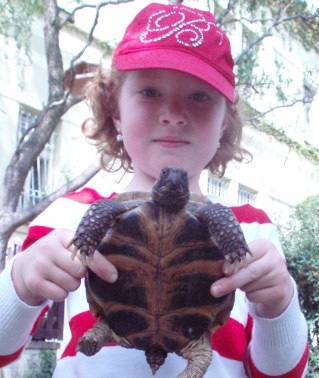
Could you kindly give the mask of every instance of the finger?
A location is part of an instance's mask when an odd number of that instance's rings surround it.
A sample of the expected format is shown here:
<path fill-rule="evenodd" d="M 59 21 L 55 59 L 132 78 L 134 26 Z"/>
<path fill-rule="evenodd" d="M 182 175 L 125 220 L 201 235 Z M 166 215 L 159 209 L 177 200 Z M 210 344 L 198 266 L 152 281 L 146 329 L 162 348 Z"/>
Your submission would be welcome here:
<path fill-rule="evenodd" d="M 50 235 L 54 244 L 50 247 L 55 249 L 55 253 L 52 254 L 52 259 L 54 264 L 71 275 L 75 278 L 79 279 L 85 276 L 87 270 L 86 268 L 79 258 L 71 260 L 70 255 L 71 250 L 72 252 L 72 246 L 70 246 L 70 240 L 72 240 L 74 232 L 66 229 L 55 229 Z"/>
<path fill-rule="evenodd" d="M 259 259 L 264 255 L 260 250 L 254 251 L 252 250 L 250 254 L 248 254 L 241 259 L 241 261 L 237 261 L 237 260 L 233 263 L 232 264 L 226 261 L 223 264 L 222 270 L 225 276 L 229 276 L 235 274 L 233 273 L 237 273 L 240 269 L 247 267 L 250 263 Z"/>
<path fill-rule="evenodd" d="M 252 262 L 245 267 L 243 267 L 236 273 L 230 276 L 225 277 L 215 282 L 211 287 L 211 292 L 213 296 L 218 297 L 229 293 L 237 289 L 237 288 L 241 288 L 249 283 L 258 279 L 268 273 L 268 266 L 261 260 L 263 259 L 259 259 Z"/>
<path fill-rule="evenodd" d="M 278 302 L 284 300 L 288 298 L 290 301 L 294 289 L 293 284 L 291 278 L 287 271 L 286 274 L 281 275 L 273 274 L 268 274 L 260 279 L 260 283 L 252 283 L 240 288 L 247 293 L 247 297 L 251 297 L 254 302 L 257 294 L 258 295 L 263 289 L 267 290 L 268 297 L 265 297 L 267 302 L 266 303 L 270 300 L 270 293 L 271 295 L 271 302 Z M 263 298 L 261 297 L 259 302 L 263 302 Z"/>
<path fill-rule="evenodd" d="M 272 287 L 277 287 L 279 291 L 285 284 L 288 276 L 287 273 L 287 269 L 285 260 L 277 254 L 273 255 L 272 254 L 268 254 L 261 259 L 256 261 L 250 269 L 258 266 L 259 265 L 263 267 L 263 269 L 259 269 L 261 273 L 256 279 L 249 282 L 241 287 L 241 290 L 247 292 L 263 288 Z"/>
<path fill-rule="evenodd" d="M 55 302 L 60 302 L 65 300 L 68 294 L 68 292 L 55 283 L 48 281 L 42 281 L 37 287 L 37 294 L 47 299 L 51 300 Z"/>
<path fill-rule="evenodd" d="M 247 298 L 250 302 L 259 303 L 267 303 L 270 301 L 274 301 L 274 288 L 272 287 L 266 287 L 259 289 L 246 292 L 246 296 Z"/>
<path fill-rule="evenodd" d="M 269 272 L 269 273 L 262 276 L 257 280 L 256 281 L 252 281 L 245 285 L 241 286 L 241 290 L 245 292 L 250 292 L 259 290 L 263 288 L 272 287 L 277 285 L 277 278 L 274 272 Z"/>
<path fill-rule="evenodd" d="M 115 282 L 118 276 L 118 273 L 114 265 L 109 261 L 101 254 L 97 251 L 95 251 L 93 255 L 91 257 L 87 257 L 86 260 L 88 268 L 90 269 L 101 278 L 106 281 L 111 283 Z"/>
<path fill-rule="evenodd" d="M 77 279 L 80 279 L 84 277 L 87 271 L 86 267 L 78 256 L 77 255 L 73 261 L 72 258 L 71 260 L 69 251 L 65 249 L 61 249 L 60 253 L 56 253 L 54 256 L 54 262 L 56 265 L 58 267 L 73 277 Z"/>
<path fill-rule="evenodd" d="M 47 281 L 44 285 L 43 288 L 44 293 L 45 291 L 45 297 L 55 302 L 60 302 L 64 301 L 67 297 L 68 296 L 68 292 L 59 286 L 51 282 Z"/>
<path fill-rule="evenodd" d="M 67 292 L 72 292 L 78 289 L 81 283 L 81 279 L 77 279 L 63 270 L 57 267 L 54 268 L 56 269 L 52 269 L 50 273 L 49 273 L 46 280 L 58 286 Z"/>

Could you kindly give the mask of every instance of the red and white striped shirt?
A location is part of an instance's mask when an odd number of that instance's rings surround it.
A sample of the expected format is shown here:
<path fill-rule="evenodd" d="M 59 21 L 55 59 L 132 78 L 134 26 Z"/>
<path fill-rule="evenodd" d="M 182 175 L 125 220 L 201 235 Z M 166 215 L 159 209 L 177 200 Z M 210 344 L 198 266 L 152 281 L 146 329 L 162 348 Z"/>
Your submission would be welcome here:
<path fill-rule="evenodd" d="M 300 310 L 296 287 L 294 296 L 288 308 L 278 318 L 272 319 L 259 318 L 255 313 L 253 304 L 249 303 L 242 291 L 237 290 L 234 307 L 227 325 L 219 329 L 212 337 L 213 360 L 205 376 L 216 378 L 240 378 L 244 377 L 263 378 L 271 377 L 292 378 L 305 377 L 308 358 L 307 333 L 306 321 Z M 66 302 L 70 340 L 57 364 L 53 378 L 90 378 L 140 378 L 153 377 L 143 351 L 115 346 L 105 347 L 91 358 L 76 352 L 78 340 L 96 321 L 90 314 L 86 299 L 84 281 L 79 289 L 69 294 Z M 0 275 L 0 367 L 5 365 L 18 358 L 36 330 L 37 324 L 51 304 L 50 300 L 39 306 L 28 306 L 17 297 L 11 278 L 11 263 L 6 268 Z M 64 196 L 53 203 L 31 223 L 28 234 L 23 246 L 23 250 L 56 228 L 65 228 L 75 231 L 80 220 L 91 203 L 104 198 L 91 188 L 86 189 Z M 259 238 L 267 238 L 282 252 L 275 228 L 265 213 L 249 205 L 231 208 L 243 230 L 247 243 Z M 186 366 L 186 360 L 171 352 L 156 374 L 156 378 L 165 378 L 176 377 Z M 106 199 L 112 199 L 114 193 Z"/>

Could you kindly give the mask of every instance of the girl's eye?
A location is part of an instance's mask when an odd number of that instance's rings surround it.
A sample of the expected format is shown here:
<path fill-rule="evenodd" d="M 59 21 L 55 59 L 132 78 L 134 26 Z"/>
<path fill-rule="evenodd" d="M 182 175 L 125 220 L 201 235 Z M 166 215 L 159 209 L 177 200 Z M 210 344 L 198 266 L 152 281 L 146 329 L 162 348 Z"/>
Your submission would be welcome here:
<path fill-rule="evenodd" d="M 154 88 L 146 88 L 140 91 L 140 92 L 143 96 L 148 97 L 159 97 L 160 95 L 160 93 Z"/>
<path fill-rule="evenodd" d="M 211 98 L 208 95 L 203 92 L 196 92 L 194 93 L 190 96 L 192 100 L 199 102 L 204 102 L 209 100 Z"/>

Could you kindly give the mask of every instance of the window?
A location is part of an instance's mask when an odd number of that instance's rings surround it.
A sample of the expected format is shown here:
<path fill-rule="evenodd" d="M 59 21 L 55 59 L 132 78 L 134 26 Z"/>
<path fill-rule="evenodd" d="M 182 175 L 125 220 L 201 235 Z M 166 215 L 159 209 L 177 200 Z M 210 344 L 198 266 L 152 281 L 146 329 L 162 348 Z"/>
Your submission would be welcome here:
<path fill-rule="evenodd" d="M 246 187 L 240 185 L 239 188 L 238 193 L 238 197 L 237 201 L 239 205 L 248 204 L 254 204 L 256 196 L 256 192 Z"/>
<path fill-rule="evenodd" d="M 17 237 L 9 241 L 6 252 L 6 255 L 7 261 L 11 261 L 15 255 L 21 251 L 22 245 L 22 240 L 19 238 Z"/>
<path fill-rule="evenodd" d="M 19 208 L 21 209 L 35 204 L 41 200 L 51 188 L 51 184 L 53 163 L 53 155 L 55 134 L 53 134 L 49 143 L 47 143 L 44 149 L 38 157 L 35 163 L 31 168 L 26 179 L 23 191 L 19 200 Z M 17 133 L 17 140 L 18 144 L 21 138 L 27 139 L 32 127 L 32 123 L 37 116 L 35 111 L 24 108 L 21 108 L 19 114 Z"/>
<path fill-rule="evenodd" d="M 208 181 L 207 194 L 210 195 L 214 196 L 218 198 L 225 199 L 227 195 L 228 185 L 229 187 L 229 181 L 224 179 L 219 179 L 215 177 L 211 176 L 208 179 Z"/>

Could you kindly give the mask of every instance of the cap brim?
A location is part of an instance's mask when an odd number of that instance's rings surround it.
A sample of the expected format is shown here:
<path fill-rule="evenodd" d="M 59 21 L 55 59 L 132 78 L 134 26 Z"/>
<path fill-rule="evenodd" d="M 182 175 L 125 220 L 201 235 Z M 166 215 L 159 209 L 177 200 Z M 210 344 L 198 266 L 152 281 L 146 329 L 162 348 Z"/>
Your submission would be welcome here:
<path fill-rule="evenodd" d="M 226 99 L 232 103 L 234 103 L 234 88 L 232 84 L 226 80 L 224 76 L 213 67 L 204 61 L 190 54 L 174 49 L 163 49 L 157 48 L 159 49 L 133 51 L 122 55 L 115 56 L 113 63 L 118 71 L 127 71 L 141 69 L 170 69 L 180 71 L 196 77 L 206 82 L 223 95 Z"/>

